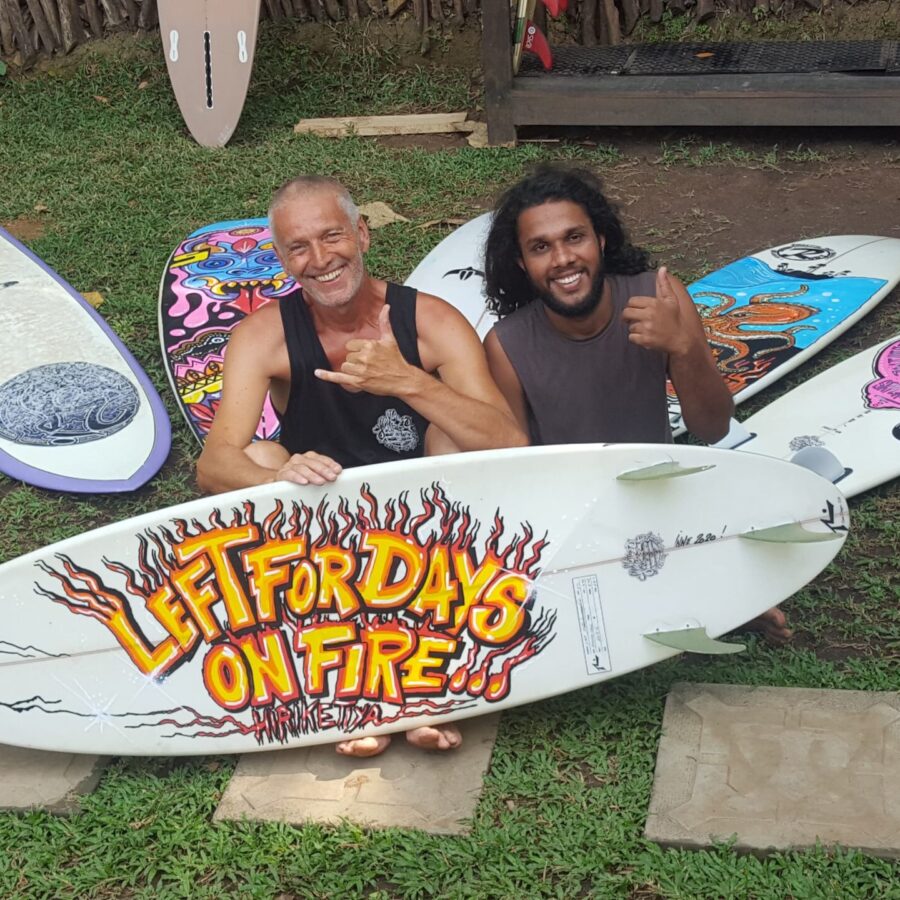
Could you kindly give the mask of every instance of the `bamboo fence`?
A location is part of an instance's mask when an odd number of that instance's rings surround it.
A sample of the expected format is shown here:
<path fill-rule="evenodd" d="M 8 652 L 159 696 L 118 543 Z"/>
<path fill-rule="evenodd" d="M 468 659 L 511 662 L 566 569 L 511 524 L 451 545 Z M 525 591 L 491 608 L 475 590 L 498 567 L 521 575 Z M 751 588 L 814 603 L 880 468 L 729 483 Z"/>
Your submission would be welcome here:
<path fill-rule="evenodd" d="M 0 56 L 26 69 L 41 56 L 67 53 L 84 42 L 117 32 L 149 32 L 158 26 L 157 0 L 0 0 Z M 427 46 L 428 29 L 445 24 L 461 25 L 479 11 L 481 0 L 262 0 L 262 17 L 277 21 L 292 20 L 328 23 L 346 20 L 355 21 L 371 17 L 393 17 L 409 4 L 420 30 L 423 48 Z M 617 44 L 632 31 L 640 16 L 648 16 L 652 23 L 659 23 L 667 9 L 674 14 L 687 14 L 702 22 L 714 17 L 716 0 L 572 0 L 567 16 L 584 45 Z M 718 0 L 734 10 L 758 14 L 798 4 L 817 10 L 823 0 Z M 539 26 L 546 27 L 546 12 L 542 3 L 538 3 L 535 18 Z"/>

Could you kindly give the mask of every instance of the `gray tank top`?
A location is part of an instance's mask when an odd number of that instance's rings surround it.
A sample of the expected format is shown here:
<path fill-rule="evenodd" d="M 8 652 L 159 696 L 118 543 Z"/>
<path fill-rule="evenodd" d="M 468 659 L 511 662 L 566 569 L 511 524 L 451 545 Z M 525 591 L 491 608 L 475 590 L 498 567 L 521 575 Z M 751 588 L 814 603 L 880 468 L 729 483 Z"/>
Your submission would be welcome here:
<path fill-rule="evenodd" d="M 531 439 L 534 444 L 609 442 L 671 443 L 666 397 L 667 354 L 639 347 L 628 340 L 628 328 L 620 315 L 632 295 L 655 296 L 655 271 L 632 275 L 607 275 L 613 301 L 613 317 L 602 333 L 583 341 L 564 336 L 549 323 L 543 304 L 537 300 L 499 321 L 495 327 L 498 339 L 517 374 L 525 394 Z"/>

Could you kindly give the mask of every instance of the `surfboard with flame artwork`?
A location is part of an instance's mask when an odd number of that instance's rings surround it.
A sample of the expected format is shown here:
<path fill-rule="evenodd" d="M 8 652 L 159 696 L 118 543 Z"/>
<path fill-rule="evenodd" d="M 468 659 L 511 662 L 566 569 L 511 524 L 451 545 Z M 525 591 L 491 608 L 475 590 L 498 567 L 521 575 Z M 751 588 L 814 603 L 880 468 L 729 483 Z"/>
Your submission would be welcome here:
<path fill-rule="evenodd" d="M 802 468 L 777 460 L 693 446 L 584 445 L 470 453 L 348 470 L 327 487 L 276 484 L 207 498 L 102 528 L 0 565 L 0 725 L 6 740 L 30 747 L 90 753 L 168 755 L 247 751 L 329 742 L 473 716 L 601 682 L 691 648 L 721 652 L 740 648 L 711 640 L 779 602 L 817 575 L 839 550 L 849 526 L 846 504 L 837 488 Z"/>

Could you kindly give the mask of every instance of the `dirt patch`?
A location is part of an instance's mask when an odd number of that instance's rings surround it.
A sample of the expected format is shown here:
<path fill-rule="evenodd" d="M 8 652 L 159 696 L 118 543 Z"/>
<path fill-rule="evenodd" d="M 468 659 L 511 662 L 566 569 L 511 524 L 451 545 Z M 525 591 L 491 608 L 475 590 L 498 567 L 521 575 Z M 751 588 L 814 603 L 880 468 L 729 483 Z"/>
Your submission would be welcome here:
<path fill-rule="evenodd" d="M 3 226 L 12 236 L 21 241 L 27 242 L 41 238 L 45 233 L 47 229 L 47 220 L 43 218 L 23 216 L 17 218 L 3 224 Z"/>

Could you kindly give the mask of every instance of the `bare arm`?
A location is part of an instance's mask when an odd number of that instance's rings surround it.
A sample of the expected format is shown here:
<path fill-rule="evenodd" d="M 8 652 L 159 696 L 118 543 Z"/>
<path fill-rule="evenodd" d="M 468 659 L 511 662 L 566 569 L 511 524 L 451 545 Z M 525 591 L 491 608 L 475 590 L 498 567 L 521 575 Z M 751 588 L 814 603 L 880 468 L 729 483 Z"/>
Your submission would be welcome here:
<path fill-rule="evenodd" d="M 503 396 L 491 378 L 483 350 L 474 330 L 457 310 L 437 298 L 420 294 L 417 324 L 423 367 L 438 374 L 439 378 L 408 364 L 402 357 L 390 327 L 388 305 L 382 309 L 379 321 L 380 340 L 355 340 L 348 343 L 348 355 L 339 372 L 317 370 L 316 375 L 321 379 L 361 389 L 377 395 L 399 397 L 445 434 L 460 450 L 490 449 L 526 445 L 527 438 L 516 422 Z"/>
<path fill-rule="evenodd" d="M 515 370 L 504 350 L 495 330 L 493 328 L 485 338 L 484 345 L 489 370 L 495 382 L 504 396 L 521 429 L 527 434 L 528 430 L 527 404 L 523 388 Z"/>
<path fill-rule="evenodd" d="M 342 469 L 334 460 L 316 453 L 290 455 L 279 447 L 270 446 L 270 453 L 248 454 L 245 449 L 251 445 L 273 375 L 289 373 L 289 365 L 280 332 L 272 329 L 272 314 L 261 310 L 237 326 L 229 341 L 220 404 L 197 465 L 197 481 L 203 491 L 215 493 L 281 480 L 319 484 L 333 480 Z M 269 466 L 253 459 L 267 459 Z"/>
<path fill-rule="evenodd" d="M 686 427 L 699 439 L 709 443 L 717 442 L 727 433 L 734 406 L 732 398 L 717 368 L 698 313 L 684 285 L 662 267 L 657 274 L 656 297 L 631 297 L 622 317 L 629 325 L 629 339 L 640 346 L 667 352 L 669 376 L 677 393 Z"/>

